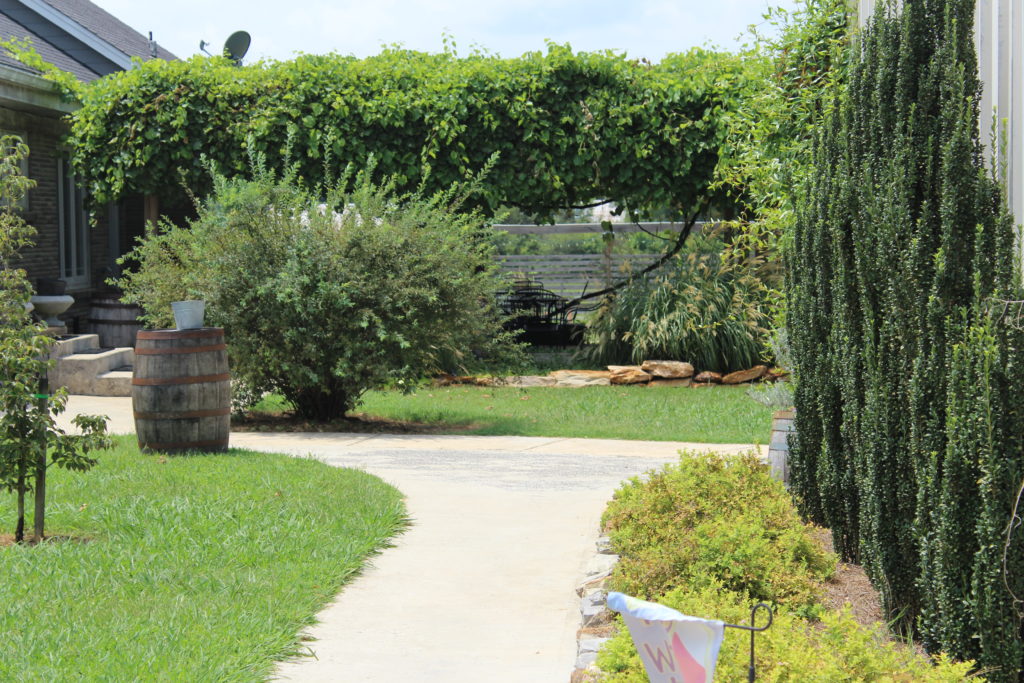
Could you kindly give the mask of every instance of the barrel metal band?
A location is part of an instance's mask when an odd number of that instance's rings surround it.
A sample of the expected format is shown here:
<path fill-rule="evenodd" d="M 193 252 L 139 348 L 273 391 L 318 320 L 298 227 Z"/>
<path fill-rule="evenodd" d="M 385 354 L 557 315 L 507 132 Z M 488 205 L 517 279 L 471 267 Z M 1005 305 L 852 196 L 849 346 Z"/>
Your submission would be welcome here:
<path fill-rule="evenodd" d="M 223 373 L 223 374 L 195 376 L 164 378 L 144 378 L 132 377 L 132 386 L 152 386 L 193 384 L 224 381 L 230 380 L 230 373 Z"/>
<path fill-rule="evenodd" d="M 126 304 L 119 301 L 114 302 L 99 300 L 95 300 L 90 303 L 90 307 L 95 308 L 117 309 L 128 310 L 137 310 L 141 312 L 141 308 L 134 304 Z"/>
<path fill-rule="evenodd" d="M 223 335 L 223 328 L 203 328 L 195 330 L 140 330 L 138 334 L 138 340 L 169 340 L 193 338 L 216 337 Z"/>
<path fill-rule="evenodd" d="M 217 448 L 226 448 L 228 445 L 228 438 L 222 438 L 213 440 L 201 441 L 177 442 L 152 442 L 140 443 L 140 447 L 147 450 L 165 450 L 188 449 Z"/>
<path fill-rule="evenodd" d="M 98 318 L 88 318 L 88 322 L 93 324 L 112 325 L 131 325 L 138 326 L 142 324 L 133 319 L 129 320 L 100 319 Z"/>
<path fill-rule="evenodd" d="M 227 346 L 225 343 L 211 345 L 190 347 L 154 348 L 144 347 L 135 349 L 135 355 L 166 355 L 196 353 L 219 351 L 226 350 Z"/>
<path fill-rule="evenodd" d="M 230 415 L 231 410 L 229 406 L 215 409 L 187 411 L 175 411 L 153 412 L 134 411 L 134 419 L 161 420 L 190 419 L 197 418 L 214 417 Z"/>

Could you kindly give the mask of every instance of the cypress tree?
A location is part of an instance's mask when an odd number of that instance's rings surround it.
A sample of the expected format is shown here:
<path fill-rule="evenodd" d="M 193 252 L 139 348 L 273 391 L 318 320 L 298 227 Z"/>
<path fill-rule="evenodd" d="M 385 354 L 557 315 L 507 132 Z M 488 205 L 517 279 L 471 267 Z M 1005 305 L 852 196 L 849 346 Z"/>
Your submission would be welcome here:
<path fill-rule="evenodd" d="M 851 48 L 848 84 L 823 124 L 815 146 L 815 173 L 806 187 L 787 258 L 788 324 L 797 366 L 797 439 L 793 446 L 793 486 L 807 516 L 832 528 L 838 551 L 849 561 L 861 561 L 879 590 L 890 619 L 921 636 L 929 650 L 977 659 L 992 680 L 1017 680 L 1022 665 L 1021 626 L 1013 595 L 1024 595 L 1016 578 L 1022 566 L 1021 541 L 1005 535 L 1024 463 L 1024 392 L 1011 380 L 1024 352 L 1023 333 L 992 314 L 1000 300 L 1021 298 L 1013 228 L 997 183 L 986 170 L 978 126 L 980 93 L 972 29 L 974 0 L 885 0 Z"/>

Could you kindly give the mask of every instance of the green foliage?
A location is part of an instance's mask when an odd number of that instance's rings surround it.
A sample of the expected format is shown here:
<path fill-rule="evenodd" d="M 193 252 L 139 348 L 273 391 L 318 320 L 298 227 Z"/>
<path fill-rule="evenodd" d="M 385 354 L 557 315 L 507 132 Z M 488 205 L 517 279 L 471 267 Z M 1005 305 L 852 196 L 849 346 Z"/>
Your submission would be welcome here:
<path fill-rule="evenodd" d="M 206 300 L 209 321 L 226 329 L 233 374 L 256 392 L 279 391 L 306 417 L 320 420 L 339 417 L 354 406 L 367 389 L 390 383 L 410 382 L 461 357 L 509 346 L 492 303 L 498 285 L 480 215 L 458 210 L 474 186 L 457 186 L 432 196 L 396 193 L 393 182 L 372 183 L 373 167 L 320 188 L 306 190 L 291 174 L 279 179 L 256 163 L 253 181 L 214 175 L 214 193 L 197 205 L 198 216 L 187 229 L 165 224 L 161 233 L 149 235 L 129 257 L 141 265 L 120 282 L 129 300 L 141 303 L 151 324 L 168 324 L 171 301 L 192 297 Z"/>
<path fill-rule="evenodd" d="M 152 60 L 93 82 L 83 92 L 70 137 L 76 171 L 99 201 L 129 192 L 162 193 L 175 186 L 176 171 L 201 195 L 209 178 L 199 156 L 205 153 L 225 175 L 248 174 L 247 155 L 257 151 L 276 161 L 290 149 L 302 177 L 313 180 L 353 163 L 360 167 L 372 155 L 403 192 L 424 184 L 429 194 L 480 170 L 496 152 L 501 157 L 485 181 L 485 193 L 475 200 L 493 209 L 506 204 L 543 217 L 559 209 L 607 198 L 633 211 L 665 206 L 692 212 L 709 184 L 716 161 L 726 103 L 704 66 L 719 57 L 699 50 L 674 59 L 671 69 L 638 63 L 611 53 L 573 53 L 570 47 L 550 44 L 546 53 L 534 52 L 512 60 L 477 54 L 465 58 L 392 49 L 362 60 L 338 55 L 302 55 L 287 62 L 263 62 L 238 68 L 226 59 L 197 57 L 176 63 Z"/>
<path fill-rule="evenodd" d="M 41 378 L 45 376 L 50 366 L 47 356 L 51 341 L 44 333 L 44 326 L 31 321 L 25 307 L 32 293 L 23 270 L 16 267 L 15 261 L 21 248 L 29 246 L 35 232 L 15 210 L 18 201 L 34 183 L 22 175 L 19 164 L 30 153 L 27 147 L 17 136 L 2 136 L 0 140 L 0 489 L 17 491 L 16 541 L 24 540 L 25 494 L 34 488 L 36 496 L 35 532 L 38 538 L 44 533 L 45 485 L 46 470 L 51 465 L 78 471 L 88 470 L 96 461 L 88 455 L 89 451 L 104 444 L 105 418 L 78 415 L 73 421 L 82 434 L 67 435 L 56 424 L 53 417 L 64 410 L 67 394 L 62 388 L 47 400 L 37 396 Z"/>
<path fill-rule="evenodd" d="M 86 86 L 73 74 L 62 70 L 47 62 L 43 58 L 34 48 L 31 39 L 13 38 L 0 40 L 0 48 L 26 66 L 42 73 L 43 78 L 52 82 L 65 101 L 76 101 Z"/>
<path fill-rule="evenodd" d="M 50 525 L 66 537 L 31 548 L 17 546 L 0 549 L 0 603 L 0 624 L 7 646 L 0 651 L 0 679 L 7 681 L 133 681 L 141 678 L 164 681 L 263 681 L 270 677 L 276 661 L 309 651 L 300 634 L 377 551 L 406 526 L 406 513 L 400 492 L 366 472 L 330 466 L 313 459 L 233 449 L 230 453 L 167 458 L 141 454 L 132 436 L 117 436 L 114 449 L 100 453 L 98 466 L 86 478 L 55 472 Z M 0 495 L 0 504 L 10 505 L 10 497 Z"/>
<path fill-rule="evenodd" d="M 933 661 L 916 653 L 913 647 L 897 642 L 886 642 L 883 627 L 866 628 L 857 624 L 848 609 L 823 613 L 820 623 L 810 623 L 790 609 L 776 607 L 772 627 L 756 636 L 755 660 L 758 680 L 827 683 L 838 681 L 901 681 L 958 683 L 970 677 L 971 663 L 954 663 L 942 654 Z M 660 597 L 658 602 L 690 615 L 723 620 L 735 624 L 749 624 L 751 601 L 710 580 L 707 586 L 676 589 Z M 597 664 L 607 675 L 602 680 L 611 683 L 646 683 L 648 678 L 627 630 L 623 627 L 599 652 Z M 727 628 L 716 669 L 716 681 L 746 681 L 749 658 L 749 635 Z"/>
<path fill-rule="evenodd" d="M 612 575 L 612 588 L 672 607 L 686 614 L 738 624 L 749 623 L 751 605 L 761 601 L 772 602 L 775 613 L 772 628 L 757 635 L 756 658 L 758 681 L 961 681 L 968 675 L 973 663 L 955 664 L 942 655 L 934 665 L 905 644 L 886 642 L 881 624 L 872 629 L 859 626 L 846 609 L 835 613 L 817 604 L 825 581 L 835 569 L 835 556 L 822 550 L 812 537 L 813 529 L 800 521 L 789 495 L 752 453 L 741 457 L 685 453 L 678 464 L 624 484 L 606 510 L 603 521 L 610 529 L 613 548 L 622 556 Z M 598 663 L 609 681 L 639 683 L 647 681 L 642 663 L 625 627 L 599 652 Z M 727 629 L 715 679 L 745 681 L 749 657 L 749 635 Z"/>
<path fill-rule="evenodd" d="M 819 583 L 833 574 L 836 558 L 822 550 L 801 520 L 781 483 L 772 479 L 763 464 L 751 453 L 740 457 L 717 454 L 683 453 L 679 463 L 623 484 L 604 513 L 603 524 L 609 531 L 613 548 L 622 556 L 613 575 L 611 588 L 650 601 L 674 588 L 698 589 L 717 586 L 753 600 L 788 605 L 795 609 L 813 612 L 818 600 Z"/>
<path fill-rule="evenodd" d="M 985 169 L 978 130 L 980 87 L 971 31 L 973 0 L 916 0 L 879 7 L 851 52 L 848 89 L 824 124 L 815 144 L 815 171 L 798 215 L 787 260 L 789 332 L 796 361 L 797 440 L 792 451 L 791 474 L 807 515 L 833 529 L 837 548 L 845 558 L 861 560 L 881 592 L 889 616 L 916 630 L 930 651 L 945 650 L 960 659 L 975 659 L 992 680 L 1016 681 L 1024 664 L 1020 618 L 1013 608 L 1013 594 L 1023 594 L 1024 543 L 1005 536 L 1014 494 L 1024 473 L 1022 395 L 1016 380 L 1024 334 L 992 320 L 993 301 L 1021 298 L 1013 227 L 998 186 Z"/>
<path fill-rule="evenodd" d="M 782 307 L 782 273 L 779 247 L 783 234 L 792 226 L 798 189 L 810 173 L 813 134 L 837 87 L 845 81 L 847 69 L 843 51 L 848 41 L 849 0 L 801 0 L 795 10 L 769 9 L 764 20 L 774 29 L 770 36 L 754 33 L 752 44 L 739 55 L 739 75 L 732 77 L 730 90 L 741 105 L 729 108 L 725 119 L 726 130 L 712 187 L 734 201 L 734 213 L 727 217 L 722 229 L 729 242 L 727 253 L 731 261 L 748 263 L 770 290 L 773 306 Z"/>
<path fill-rule="evenodd" d="M 720 244 L 713 241 L 697 243 L 645 278 L 639 278 L 605 301 L 590 324 L 590 331 L 596 343 L 589 355 L 599 363 L 640 362 L 646 359 L 680 360 L 689 362 L 701 370 L 731 371 L 749 368 L 757 363 L 765 346 L 767 319 L 763 309 L 765 303 L 763 285 L 741 266 L 729 266 L 723 261 Z"/>

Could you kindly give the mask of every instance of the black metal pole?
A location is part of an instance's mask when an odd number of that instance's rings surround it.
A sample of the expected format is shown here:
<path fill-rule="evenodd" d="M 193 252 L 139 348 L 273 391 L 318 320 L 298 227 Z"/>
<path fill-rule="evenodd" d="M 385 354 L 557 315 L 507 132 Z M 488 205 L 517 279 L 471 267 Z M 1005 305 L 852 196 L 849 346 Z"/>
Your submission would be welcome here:
<path fill-rule="evenodd" d="M 748 683 L 754 683 L 756 680 L 755 653 L 755 633 L 763 631 L 770 627 L 773 621 L 773 612 L 770 606 L 764 603 L 759 603 L 751 608 L 751 626 L 724 624 L 725 627 L 746 630 L 750 632 L 750 655 L 748 671 Z M 764 609 L 768 614 L 768 621 L 763 627 L 756 627 L 756 614 L 759 609 Z"/>

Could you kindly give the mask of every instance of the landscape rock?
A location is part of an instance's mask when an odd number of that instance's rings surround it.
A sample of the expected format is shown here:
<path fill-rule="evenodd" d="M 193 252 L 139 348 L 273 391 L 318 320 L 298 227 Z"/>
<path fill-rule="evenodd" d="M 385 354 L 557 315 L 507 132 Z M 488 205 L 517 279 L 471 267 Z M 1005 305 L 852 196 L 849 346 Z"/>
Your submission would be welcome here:
<path fill-rule="evenodd" d="M 688 378 L 682 379 L 666 379 L 654 378 L 649 384 L 650 387 L 689 387 L 692 383 L 692 379 Z"/>
<path fill-rule="evenodd" d="M 646 383 L 651 380 L 651 375 L 641 370 L 640 366 L 610 366 L 607 367 L 610 372 L 610 383 L 613 385 L 629 385 L 633 384 Z"/>
<path fill-rule="evenodd" d="M 611 620 L 613 616 L 606 606 L 606 591 L 600 589 L 585 595 L 581 600 L 580 608 L 581 616 L 581 623 L 584 628 L 600 625 L 606 623 Z"/>
<path fill-rule="evenodd" d="M 721 383 L 722 379 L 722 375 L 720 373 L 709 371 L 704 371 L 693 377 L 693 382 L 697 384 L 714 384 Z"/>
<path fill-rule="evenodd" d="M 506 378 L 503 385 L 507 386 L 527 388 L 534 387 L 555 386 L 557 382 L 555 378 L 548 376 L 511 376 Z"/>
<path fill-rule="evenodd" d="M 614 567 L 619 560 L 619 555 L 611 553 L 597 554 L 588 560 L 585 572 L 585 575 L 588 580 L 600 575 L 607 575 Z"/>
<path fill-rule="evenodd" d="M 578 643 L 578 654 L 575 668 L 584 670 L 593 666 L 596 661 L 597 654 L 603 644 L 609 640 L 608 638 L 591 638 L 582 640 Z"/>
<path fill-rule="evenodd" d="M 645 360 L 640 367 L 644 371 L 657 378 L 673 379 L 688 378 L 694 375 L 695 370 L 692 364 L 680 361 L 671 361 Z"/>
<path fill-rule="evenodd" d="M 579 584 L 576 590 L 577 597 L 582 597 L 594 591 L 602 589 L 605 583 L 612 573 L 609 571 L 608 573 L 589 577 Z"/>
<path fill-rule="evenodd" d="M 763 381 L 777 381 L 788 378 L 789 374 L 785 369 L 776 367 L 768 370 L 762 378 Z"/>
<path fill-rule="evenodd" d="M 551 373 L 547 376 L 555 379 L 555 386 L 564 387 L 607 386 L 611 383 L 610 379 L 611 373 L 607 371 L 567 370 L 559 370 Z"/>
<path fill-rule="evenodd" d="M 615 553 L 613 552 L 609 535 L 606 534 L 599 537 L 598 538 L 595 543 L 597 552 L 600 554 L 611 555 Z"/>
<path fill-rule="evenodd" d="M 722 384 L 739 384 L 749 382 L 759 379 L 767 373 L 768 369 L 765 365 L 758 365 L 747 370 L 743 370 L 730 373 L 721 378 Z"/>
<path fill-rule="evenodd" d="M 595 378 L 610 378 L 611 374 L 610 370 L 557 370 L 549 373 L 549 376 L 559 379 L 570 377 Z"/>

